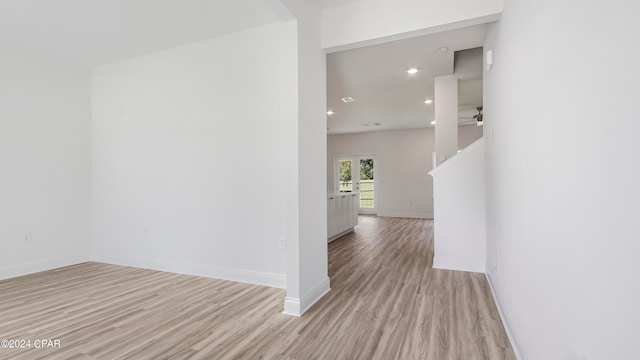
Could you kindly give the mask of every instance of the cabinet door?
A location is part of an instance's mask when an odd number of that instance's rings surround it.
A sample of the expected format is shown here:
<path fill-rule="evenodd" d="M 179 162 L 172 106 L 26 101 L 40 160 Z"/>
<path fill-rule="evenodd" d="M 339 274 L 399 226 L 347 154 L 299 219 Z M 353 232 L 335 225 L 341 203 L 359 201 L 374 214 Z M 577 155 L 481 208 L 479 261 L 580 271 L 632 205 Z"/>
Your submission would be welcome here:
<path fill-rule="evenodd" d="M 355 194 L 353 194 L 351 198 L 352 210 L 350 214 L 351 218 L 351 226 L 353 227 L 357 225 L 358 223 L 358 211 L 360 206 L 359 205 L 359 195 Z"/>
<path fill-rule="evenodd" d="M 343 196 L 336 196 L 335 218 L 336 229 L 334 235 L 336 235 L 344 231 L 342 221 L 342 213 L 344 212 L 343 208 L 344 204 L 343 205 L 342 200 Z"/>
<path fill-rule="evenodd" d="M 351 196 L 347 195 L 342 197 L 342 226 L 341 231 L 345 231 L 351 227 L 350 220 L 350 215 L 352 206 L 351 205 L 350 197 Z"/>
<path fill-rule="evenodd" d="M 328 198 L 327 205 L 327 234 L 328 238 L 330 238 L 335 235 L 336 225 L 335 203 L 336 201 L 335 197 L 331 196 Z"/>

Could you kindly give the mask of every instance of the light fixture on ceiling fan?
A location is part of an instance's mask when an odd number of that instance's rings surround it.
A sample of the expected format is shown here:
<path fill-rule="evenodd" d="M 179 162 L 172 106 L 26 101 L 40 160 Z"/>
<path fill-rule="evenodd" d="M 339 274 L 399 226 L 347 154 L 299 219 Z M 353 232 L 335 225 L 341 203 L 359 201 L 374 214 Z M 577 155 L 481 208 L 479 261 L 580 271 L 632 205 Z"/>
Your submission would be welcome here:
<path fill-rule="evenodd" d="M 483 124 L 483 112 L 482 114 L 483 108 L 484 107 L 480 106 L 476 108 L 478 112 L 479 113 L 473 116 L 473 117 L 476 121 L 477 126 L 482 126 Z"/>
<path fill-rule="evenodd" d="M 483 107 L 479 106 L 475 108 L 478 112 L 479 113 L 472 116 L 463 116 L 458 118 L 458 125 L 469 125 L 474 123 L 478 126 L 482 126 L 483 124 Z"/>

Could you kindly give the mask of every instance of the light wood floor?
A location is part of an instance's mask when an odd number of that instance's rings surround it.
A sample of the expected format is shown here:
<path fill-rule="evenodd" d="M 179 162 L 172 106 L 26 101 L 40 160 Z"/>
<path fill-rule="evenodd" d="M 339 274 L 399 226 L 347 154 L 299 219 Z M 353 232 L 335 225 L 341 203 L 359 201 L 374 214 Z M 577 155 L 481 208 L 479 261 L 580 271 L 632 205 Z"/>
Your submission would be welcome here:
<path fill-rule="evenodd" d="M 0 359 L 436 359 L 514 359 L 484 275 L 432 269 L 432 221 L 362 216 L 357 231 L 329 244 L 329 271 L 333 290 L 300 319 L 281 314 L 285 290 L 176 274 L 96 263 L 86 263 L 0 282 L 0 339 L 60 339 L 60 349 L 0 349 Z"/>

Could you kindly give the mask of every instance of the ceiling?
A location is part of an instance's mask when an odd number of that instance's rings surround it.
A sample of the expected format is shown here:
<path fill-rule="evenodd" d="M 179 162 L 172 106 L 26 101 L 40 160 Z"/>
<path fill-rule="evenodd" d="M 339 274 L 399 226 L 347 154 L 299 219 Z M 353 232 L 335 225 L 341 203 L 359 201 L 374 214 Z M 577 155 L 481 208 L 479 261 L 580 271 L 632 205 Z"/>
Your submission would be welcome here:
<path fill-rule="evenodd" d="M 434 99 L 434 77 L 454 74 L 454 55 L 456 51 L 481 47 L 484 41 L 485 24 L 371 46 L 333 53 L 327 55 L 327 109 L 334 113 L 327 116 L 327 126 L 329 134 L 351 133 L 398 129 L 411 129 L 428 127 L 434 118 L 434 104 L 428 105 L 424 103 L 425 99 Z M 477 78 L 460 81 L 459 86 L 460 115 L 466 117 L 477 113 L 475 107 L 482 104 L 482 80 Z M 346 103 L 340 100 L 344 97 L 352 97 L 356 102 Z M 417 68 L 418 72 L 412 76 L 407 73 L 408 68 Z M 447 52 L 438 52 L 443 47 L 449 48 Z M 482 60 L 480 51 L 480 67 Z"/>
<path fill-rule="evenodd" d="M 265 0 L 36 0 L 0 0 L 0 43 L 40 55 L 90 67 L 117 61 L 148 53 L 280 21 Z"/>
<path fill-rule="evenodd" d="M 270 0 L 20 0 L 0 0 L 0 44 L 39 55 L 88 67 L 92 67 L 280 21 L 270 4 Z M 433 77 L 453 73 L 454 51 L 482 46 L 486 26 L 481 25 L 472 27 L 418 37 L 329 54 L 327 58 L 327 107 L 335 112 L 327 120 L 330 134 L 382 130 L 427 127 L 433 118 L 433 105 L 424 105 L 424 99 L 433 97 Z M 471 81 L 466 84 L 460 83 L 460 97 L 467 106 L 465 116 L 472 116 L 481 83 Z M 361 0 L 310 0 L 325 8 L 343 5 Z M 339 98 L 352 96 L 357 101 L 345 105 Z M 410 76 L 405 71 L 411 67 L 419 68 L 418 73 Z M 442 47 L 448 47 L 449 51 L 440 54 L 437 50 Z"/>

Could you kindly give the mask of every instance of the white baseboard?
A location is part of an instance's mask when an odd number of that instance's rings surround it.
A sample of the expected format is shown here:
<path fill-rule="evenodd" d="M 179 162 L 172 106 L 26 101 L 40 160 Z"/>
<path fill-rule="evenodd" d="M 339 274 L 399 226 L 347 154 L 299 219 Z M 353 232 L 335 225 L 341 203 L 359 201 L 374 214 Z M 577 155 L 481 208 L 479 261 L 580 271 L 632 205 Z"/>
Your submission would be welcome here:
<path fill-rule="evenodd" d="M 93 261 L 117 265 L 128 266 L 153 270 L 171 272 L 188 275 L 199 276 L 218 279 L 279 288 L 286 288 L 286 276 L 282 274 L 260 272 L 202 264 L 134 257 L 126 257 L 118 256 L 102 255 L 100 256 L 94 256 Z"/>
<path fill-rule="evenodd" d="M 358 210 L 358 214 L 361 215 L 377 215 L 377 211 L 376 209 L 362 208 L 361 208 Z"/>
<path fill-rule="evenodd" d="M 328 242 L 330 242 L 339 238 L 349 233 L 354 231 L 354 227 L 352 227 L 344 231 L 329 238 L 328 237 Z"/>
<path fill-rule="evenodd" d="M 433 219 L 433 213 L 422 213 L 400 212 L 390 212 L 378 211 L 378 216 L 385 217 L 411 218 L 426 219 Z"/>
<path fill-rule="evenodd" d="M 39 272 L 77 264 L 90 261 L 87 255 L 76 254 L 78 255 L 46 259 L 28 263 L 0 268 L 0 280 L 12 278 Z"/>
<path fill-rule="evenodd" d="M 483 263 L 477 263 L 473 261 L 466 261 L 458 259 L 453 259 L 435 256 L 434 255 L 433 264 L 433 268 L 438 269 L 452 270 L 482 273 L 486 273 L 486 265 Z"/>
<path fill-rule="evenodd" d="M 520 350 L 516 337 L 514 333 L 511 328 L 507 318 L 503 310 L 500 299 L 498 297 L 492 282 L 491 277 L 489 273 L 485 273 L 488 282 L 500 317 L 508 337 L 512 348 L 518 360 L 524 360 L 525 358 Z"/>
<path fill-rule="evenodd" d="M 285 297 L 284 304 L 284 309 L 283 314 L 287 315 L 296 316 L 300 317 L 302 315 L 301 310 L 301 302 L 299 298 L 289 297 Z"/>
<path fill-rule="evenodd" d="M 312 306 L 323 297 L 331 290 L 329 277 L 327 277 L 304 295 L 300 298 L 286 297 L 284 301 L 284 309 L 283 313 L 287 315 L 297 316 L 300 317 Z"/>

